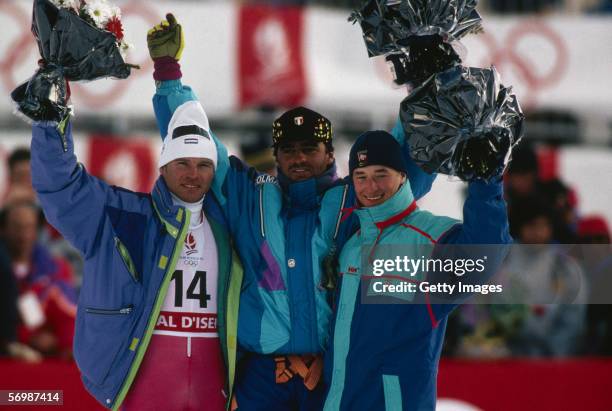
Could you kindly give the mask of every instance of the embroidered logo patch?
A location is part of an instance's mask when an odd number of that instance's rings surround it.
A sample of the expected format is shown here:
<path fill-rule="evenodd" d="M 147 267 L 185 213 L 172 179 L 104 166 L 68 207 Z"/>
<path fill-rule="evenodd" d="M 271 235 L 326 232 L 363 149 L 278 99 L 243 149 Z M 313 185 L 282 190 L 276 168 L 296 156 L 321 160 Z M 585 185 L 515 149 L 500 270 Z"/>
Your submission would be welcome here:
<path fill-rule="evenodd" d="M 294 123 L 298 126 L 300 126 L 304 124 L 304 120 L 303 116 L 298 116 L 294 118 Z"/>
<path fill-rule="evenodd" d="M 365 165 L 367 162 L 367 150 L 364 150 L 357 152 L 357 156 L 359 165 L 360 167 Z"/>
<path fill-rule="evenodd" d="M 277 185 L 278 185 L 278 183 L 276 177 L 266 174 L 262 174 L 258 176 L 257 176 L 255 180 L 255 185 L 260 185 L 266 183 L 271 183 Z"/>

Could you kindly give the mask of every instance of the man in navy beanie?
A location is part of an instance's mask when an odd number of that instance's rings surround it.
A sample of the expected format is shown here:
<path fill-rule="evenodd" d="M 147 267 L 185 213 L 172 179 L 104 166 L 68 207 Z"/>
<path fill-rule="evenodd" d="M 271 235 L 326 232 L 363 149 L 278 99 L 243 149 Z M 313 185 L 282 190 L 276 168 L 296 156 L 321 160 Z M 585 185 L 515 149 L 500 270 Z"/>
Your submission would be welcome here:
<path fill-rule="evenodd" d="M 383 279 L 365 261 L 372 262 L 385 256 L 385 252 L 394 246 L 400 247 L 403 255 L 418 258 L 428 257 L 427 250 L 439 257 L 438 251 L 445 254 L 447 247 L 437 248 L 437 244 L 510 244 L 506 206 L 502 196 L 501 177 L 491 182 L 474 181 L 469 184 L 468 193 L 463 212 L 464 222 L 436 215 L 418 208 L 410 186 L 400 146 L 392 135 L 384 131 L 370 131 L 361 135 L 350 149 L 349 166 L 357 200 L 354 213 L 359 219 L 360 230 L 351 236 L 340 252 L 338 267 L 340 285 L 335 289 L 335 308 L 331 343 L 325 355 L 325 381 L 328 389 L 324 410 L 347 410 L 353 411 L 378 409 L 435 410 L 437 370 L 448 316 L 460 300 L 452 300 L 447 304 L 431 304 L 427 297 L 417 292 L 412 303 L 374 303 L 368 300 L 371 290 L 377 291 L 376 282 L 389 284 L 397 280 L 395 274 Z M 450 282 L 457 280 L 451 272 L 444 280 Z"/>

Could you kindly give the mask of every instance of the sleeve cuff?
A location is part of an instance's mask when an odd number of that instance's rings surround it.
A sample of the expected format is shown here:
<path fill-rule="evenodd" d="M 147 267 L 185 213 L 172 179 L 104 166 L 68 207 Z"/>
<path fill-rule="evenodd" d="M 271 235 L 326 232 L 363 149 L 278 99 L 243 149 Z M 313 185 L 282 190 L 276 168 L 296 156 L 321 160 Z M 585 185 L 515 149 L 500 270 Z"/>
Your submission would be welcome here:
<path fill-rule="evenodd" d="M 157 94 L 164 95 L 174 94 L 178 91 L 182 91 L 184 87 L 180 79 L 175 80 L 156 81 L 156 90 Z"/>
<path fill-rule="evenodd" d="M 154 60 L 154 71 L 153 76 L 156 81 L 176 80 L 181 78 L 182 74 L 179 62 L 172 57 L 166 56 Z"/>
<path fill-rule="evenodd" d="M 485 197 L 503 196 L 503 185 L 501 177 L 497 177 L 491 181 L 487 182 L 480 180 L 476 180 L 469 183 L 468 188 L 468 195 L 480 198 Z"/>

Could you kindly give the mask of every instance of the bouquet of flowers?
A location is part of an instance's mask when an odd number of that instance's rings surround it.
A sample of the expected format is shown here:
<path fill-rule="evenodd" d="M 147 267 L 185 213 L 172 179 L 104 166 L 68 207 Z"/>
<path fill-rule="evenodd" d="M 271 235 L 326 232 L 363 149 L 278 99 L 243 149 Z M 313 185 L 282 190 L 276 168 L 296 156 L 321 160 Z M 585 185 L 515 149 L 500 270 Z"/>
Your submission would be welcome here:
<path fill-rule="evenodd" d="M 104 0 L 34 0 L 32 30 L 37 41 L 41 58 L 38 70 L 31 79 L 15 89 L 11 95 L 18 107 L 18 111 L 33 121 L 47 120 L 61 122 L 72 112 L 68 102 L 70 95 L 67 81 L 92 80 L 104 77 L 127 78 L 131 69 L 138 67 L 124 62 L 123 55 L 130 47 L 124 38 L 120 9 Z"/>

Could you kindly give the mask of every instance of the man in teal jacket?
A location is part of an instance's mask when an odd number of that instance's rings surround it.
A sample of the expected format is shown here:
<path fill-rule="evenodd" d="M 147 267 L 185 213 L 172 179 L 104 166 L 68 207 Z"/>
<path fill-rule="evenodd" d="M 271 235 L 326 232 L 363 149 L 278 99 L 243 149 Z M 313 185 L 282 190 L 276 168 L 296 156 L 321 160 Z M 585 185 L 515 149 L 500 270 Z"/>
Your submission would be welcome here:
<path fill-rule="evenodd" d="M 331 345 L 325 356 L 325 379 L 329 387 L 324 410 L 435 410 L 437 371 L 448 314 L 464 296 L 447 294 L 446 303 L 431 304 L 429 294 L 392 289 L 384 290 L 383 285 L 401 285 L 397 278 L 399 269 L 393 269 L 385 279 L 371 269 L 375 261 L 393 260 L 398 256 L 419 259 L 451 249 L 440 244 L 469 245 L 477 253 L 484 250 L 497 260 L 506 247 L 492 246 L 511 243 L 501 181 L 499 177 L 490 182 L 476 181 L 470 183 L 463 212 L 464 222 L 434 215 L 417 207 L 406 174 L 406 166 L 400 154 L 400 146 L 388 132 L 372 131 L 361 135 L 350 150 L 349 166 L 359 205 L 355 212 L 360 221 L 360 230 L 352 236 L 342 249 L 339 260 L 340 283 L 337 291 Z M 413 284 L 424 281 L 422 274 L 431 274 L 419 272 L 416 276 L 400 277 Z M 440 278 L 451 284 L 457 279 L 453 273 Z M 466 274 L 461 281 L 467 281 L 470 276 Z M 487 276 L 494 270 L 489 266 Z"/>
<path fill-rule="evenodd" d="M 235 157 L 228 157 L 225 149 L 217 139 L 218 163 L 212 190 L 219 199 L 245 269 L 245 278 L 241 296 L 238 333 L 239 347 L 244 354 L 237 377 L 236 390 L 237 405 L 240 410 L 319 410 L 322 405 L 324 387 L 319 382 L 321 366 L 320 357 L 328 344 L 331 310 L 327 279 L 323 269 L 325 262 L 334 260 L 336 252 L 355 229 L 356 217 L 345 211 L 354 204 L 354 194 L 349 181 L 337 179 L 333 152 L 331 123 L 323 116 L 302 106 L 282 114 L 273 124 L 273 136 L 279 172 L 278 180 L 268 175 L 261 175 Z M 155 63 L 156 94 L 153 103 L 161 135 L 165 135 L 169 117 L 181 106 L 196 98 L 192 90 L 182 84 L 178 60 L 183 49 L 182 28 L 169 16 L 168 21 L 151 30 L 148 39 L 150 53 Z M 406 147 L 401 147 L 411 169 L 409 177 L 418 197 L 429 190 L 434 177 L 426 174 L 410 161 Z M 396 127 L 395 134 L 402 142 L 404 137 L 401 127 Z"/>

